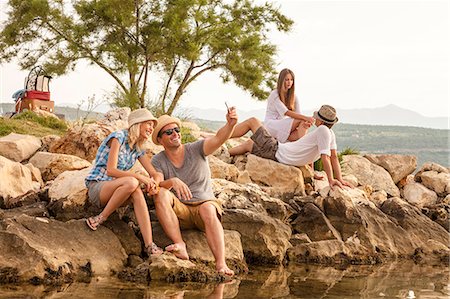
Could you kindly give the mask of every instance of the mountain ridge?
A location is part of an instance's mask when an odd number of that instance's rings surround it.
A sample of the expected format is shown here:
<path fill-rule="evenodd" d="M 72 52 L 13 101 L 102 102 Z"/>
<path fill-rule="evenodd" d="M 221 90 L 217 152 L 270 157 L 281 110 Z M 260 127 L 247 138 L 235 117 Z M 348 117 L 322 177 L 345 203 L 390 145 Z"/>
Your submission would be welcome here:
<path fill-rule="evenodd" d="M 337 109 L 337 114 L 340 122 L 350 124 L 376 125 L 399 126 L 405 126 L 420 127 L 438 129 L 449 129 L 449 117 L 430 117 L 424 116 L 414 111 L 391 104 L 386 106 L 375 108 L 341 109 Z M 205 109 L 193 107 L 182 108 L 187 114 L 193 118 L 203 119 L 207 120 L 220 121 L 225 119 L 225 110 L 217 109 Z M 264 120 L 265 109 L 258 109 L 256 110 L 246 111 L 242 110 L 237 112 L 241 121 L 251 117 L 255 117 L 261 120 Z M 303 115 L 313 115 L 313 110 L 307 110 L 303 111 Z"/>

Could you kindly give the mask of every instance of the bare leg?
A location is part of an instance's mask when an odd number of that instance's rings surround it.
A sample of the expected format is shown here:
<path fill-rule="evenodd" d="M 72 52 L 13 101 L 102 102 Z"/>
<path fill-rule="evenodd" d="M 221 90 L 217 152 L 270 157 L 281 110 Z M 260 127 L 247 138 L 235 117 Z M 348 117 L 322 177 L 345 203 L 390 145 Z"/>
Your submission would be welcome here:
<path fill-rule="evenodd" d="M 230 138 L 234 138 L 241 137 L 251 130 L 254 134 L 256 131 L 262 124 L 257 118 L 252 117 L 242 122 L 235 126 L 233 133 Z"/>
<path fill-rule="evenodd" d="M 105 220 L 119 207 L 122 206 L 131 195 L 139 186 L 139 181 L 133 177 L 121 177 L 105 183 L 104 184 L 100 192 L 100 199 L 101 203 L 106 205 L 101 214 Z"/>
<path fill-rule="evenodd" d="M 215 206 L 207 202 L 202 204 L 199 211 L 201 217 L 205 225 L 205 231 L 208 244 L 215 258 L 216 262 L 216 269 L 219 273 L 231 276 L 234 275 L 234 271 L 231 270 L 227 265 L 225 259 L 224 230 L 217 215 L 217 211 Z"/>
<path fill-rule="evenodd" d="M 173 201 L 171 192 L 166 189 L 161 188 L 159 192 L 155 197 L 154 203 L 155 203 L 156 214 L 163 229 L 166 234 L 174 243 L 174 244 L 167 246 L 166 250 L 174 253 L 178 258 L 185 259 L 189 259 L 187 252 L 185 243 L 182 238 L 178 219 L 175 213 L 172 208 Z"/>
<path fill-rule="evenodd" d="M 303 123 L 303 121 L 294 120 L 293 124 L 294 129 L 293 130 L 292 129 L 287 141 L 295 141 L 301 138 L 306 135 L 307 131 L 308 131 L 308 127 L 306 127 Z M 298 126 L 294 127 L 296 125 Z"/>
<path fill-rule="evenodd" d="M 299 139 L 304 136 L 307 132 L 308 129 L 301 125 L 303 121 L 295 119 L 293 121 L 290 134 L 288 138 L 288 141 L 295 141 Z"/>
<path fill-rule="evenodd" d="M 142 236 L 144 240 L 145 248 L 151 245 L 153 241 L 152 236 L 151 224 L 148 209 L 143 192 L 139 187 L 131 194 L 131 203 L 133 204 L 134 210 L 138 224 L 140 228 Z"/>
<path fill-rule="evenodd" d="M 228 151 L 231 157 L 232 156 L 244 154 L 251 151 L 253 147 L 253 141 L 251 140 L 247 140 L 247 141 L 239 145 L 229 149 Z"/>

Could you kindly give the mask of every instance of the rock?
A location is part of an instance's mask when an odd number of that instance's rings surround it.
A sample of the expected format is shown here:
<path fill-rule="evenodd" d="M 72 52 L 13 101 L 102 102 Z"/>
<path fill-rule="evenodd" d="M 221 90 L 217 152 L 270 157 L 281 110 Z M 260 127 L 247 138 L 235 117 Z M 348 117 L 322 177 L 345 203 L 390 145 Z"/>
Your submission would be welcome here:
<path fill-rule="evenodd" d="M 190 134 L 196 138 L 197 139 L 199 139 L 200 138 L 202 133 L 200 128 L 197 124 L 193 122 L 183 121 L 182 123 L 182 127 L 186 128 L 190 130 Z"/>
<path fill-rule="evenodd" d="M 265 214 L 285 222 L 295 211 L 287 204 L 281 200 L 267 195 L 257 184 L 250 184 L 243 186 L 225 180 L 217 179 L 213 179 L 213 190 L 216 196 L 222 203 L 224 209 L 244 209 Z"/>
<path fill-rule="evenodd" d="M 389 198 L 382 203 L 380 209 L 368 199 L 364 191 L 357 189 L 342 189 L 338 188 L 330 191 L 329 196 L 323 199 L 323 210 L 317 209 L 310 204 L 305 205 L 303 209 L 307 208 L 302 215 L 303 219 L 313 218 L 310 222 L 302 220 L 304 224 L 295 230 L 304 229 L 308 236 L 314 242 L 299 244 L 288 250 L 289 259 L 293 261 L 311 263 L 344 263 L 367 264 L 377 263 L 387 259 L 392 259 L 402 257 L 414 257 L 419 252 L 426 252 L 427 255 L 420 258 L 437 261 L 448 258 L 450 254 L 450 250 L 447 245 L 450 234 L 423 214 L 417 209 L 399 198 L 393 197 Z M 326 229 L 332 231 L 334 239 L 326 240 Z M 314 237 L 323 234 L 322 240 L 315 241 Z M 309 222 L 314 226 L 308 226 Z"/>
<path fill-rule="evenodd" d="M 199 230 L 193 230 L 182 230 L 182 237 L 185 242 L 190 259 L 207 264 L 211 264 L 212 269 L 215 269 L 215 259 L 207 242 L 205 233 Z M 240 234 L 236 231 L 224 229 L 225 251 L 225 258 L 229 267 L 237 273 L 247 272 L 248 270 L 244 257 Z M 156 244 L 162 248 L 164 248 L 173 243 L 166 235 L 161 226 L 158 222 L 152 222 L 153 239 Z"/>
<path fill-rule="evenodd" d="M 254 155 L 250 154 L 247 159 L 248 159 L 245 169 L 249 174 L 252 181 L 257 184 L 263 186 L 264 191 L 275 197 L 291 197 L 295 195 L 306 195 L 303 175 L 301 170 L 297 167 L 285 165 L 271 160 L 258 157 Z M 284 174 L 282 175 L 273 175 L 275 174 Z"/>
<path fill-rule="evenodd" d="M 0 231 L 0 270 L 9 269 L 15 276 L 14 280 L 18 282 L 26 282 L 31 280 L 35 283 L 54 284 L 88 278 L 99 275 L 110 276 L 112 272 L 121 270 L 127 257 L 117 237 L 109 230 L 101 226 L 95 233 L 87 227 L 83 220 L 74 220 L 67 222 L 61 222 L 51 219 L 22 215 L 12 219 L 3 219 Z"/>
<path fill-rule="evenodd" d="M 323 240 L 330 240 L 337 239 L 342 240 L 339 234 L 334 227 L 330 224 L 328 220 L 322 211 L 316 206 L 312 203 L 307 203 L 303 208 L 296 218 L 291 224 L 294 232 L 299 233 L 303 233 L 313 242 Z"/>
<path fill-rule="evenodd" d="M 440 225 L 446 230 L 450 233 L 450 207 L 448 204 L 444 203 L 439 203 L 441 204 L 437 204 L 421 208 L 421 212 L 433 221 Z"/>
<path fill-rule="evenodd" d="M 357 155 L 345 155 L 343 158 L 342 172 L 346 174 L 353 174 L 357 178 L 360 185 L 371 185 L 374 191 L 384 190 L 391 196 L 400 196 L 400 192 L 398 188 L 394 183 L 390 175 L 386 170 L 379 166 L 372 163 L 364 157 Z"/>
<path fill-rule="evenodd" d="M 30 166 L 25 166 L 17 162 L 12 161 L 0 155 L 0 206 L 12 207 L 20 202 L 20 197 L 31 191 L 37 192 L 41 186 L 42 180 L 39 180 L 40 176 L 37 169 Z"/>
<path fill-rule="evenodd" d="M 229 181 L 236 182 L 239 174 L 237 167 L 231 164 L 228 164 L 219 159 L 214 156 L 211 155 L 207 157 L 209 163 L 209 167 L 211 172 L 211 176 L 212 178 L 216 178 L 225 179 Z"/>
<path fill-rule="evenodd" d="M 103 225 L 109 229 L 116 235 L 125 251 L 127 255 L 135 255 L 137 256 L 141 254 L 142 250 L 141 242 L 136 236 L 132 228 L 123 221 L 119 219 L 117 213 L 113 213 L 102 225 Z"/>
<path fill-rule="evenodd" d="M 104 118 L 92 124 L 77 124 L 70 128 L 69 129 L 65 136 L 50 146 L 50 152 L 74 155 L 86 160 L 91 161 L 94 159 L 98 148 L 105 138 L 112 132 L 123 129 L 128 128 L 128 116 L 130 112 L 130 108 L 127 107 L 109 111 L 104 117 Z"/>
<path fill-rule="evenodd" d="M 191 281 L 202 282 L 214 281 L 218 275 L 211 268 L 201 267 L 188 260 L 183 260 L 176 258 L 172 253 L 165 253 L 159 256 L 152 257 L 149 267 L 149 272 L 151 280 L 161 280 L 169 282 Z"/>
<path fill-rule="evenodd" d="M 246 155 L 238 155 L 233 157 L 233 161 L 234 165 L 238 168 L 239 171 L 245 171 L 246 166 L 249 154 L 244 154 Z"/>
<path fill-rule="evenodd" d="M 218 148 L 212 155 L 213 156 L 217 158 L 226 163 L 231 164 L 232 162 L 232 158 L 229 153 L 227 148 L 226 144 L 224 144 Z"/>
<path fill-rule="evenodd" d="M 416 156 L 410 155 L 376 155 L 371 154 L 363 156 L 371 162 L 382 167 L 389 172 L 395 184 L 397 184 L 400 180 L 404 178 L 408 175 L 414 172 L 417 166 L 417 160 Z"/>
<path fill-rule="evenodd" d="M 439 196 L 444 197 L 450 193 L 450 174 L 448 173 L 431 170 L 432 171 L 426 171 L 421 173 L 415 176 L 420 178 L 420 182 L 426 187 L 436 192 Z"/>
<path fill-rule="evenodd" d="M 307 243 L 311 243 L 312 242 L 309 238 L 307 234 L 303 233 L 298 233 L 300 234 L 295 234 L 291 236 L 290 243 L 294 246 L 301 244 Z"/>
<path fill-rule="evenodd" d="M 75 156 L 63 154 L 50 153 L 46 152 L 38 152 L 28 161 L 32 164 L 39 169 L 42 174 L 43 179 L 46 181 L 53 180 L 59 175 L 65 171 L 80 170 L 91 166 L 91 163 L 88 161 Z"/>
<path fill-rule="evenodd" d="M 53 143 L 57 142 L 61 137 L 56 135 L 48 135 L 41 138 L 42 145 L 39 149 L 38 151 L 44 152 L 48 152 Z"/>
<path fill-rule="evenodd" d="M 450 255 L 449 243 L 448 242 L 450 235 L 444 228 L 424 215 L 416 208 L 397 197 L 393 197 L 388 199 L 382 206 L 381 209 L 383 212 L 396 220 L 396 224 L 400 226 L 405 232 L 400 238 L 396 240 L 395 245 L 400 244 L 408 239 L 412 244 L 412 248 L 409 248 L 408 254 L 410 254 L 413 248 L 415 253 L 418 249 L 419 250 L 430 254 L 425 258 L 430 259 L 440 254 L 448 259 Z M 444 248 L 445 250 L 439 250 L 435 251 L 436 248 Z M 431 239 L 433 242 L 429 243 Z"/>
<path fill-rule="evenodd" d="M 439 173 L 450 173 L 450 172 L 449 168 L 446 168 L 436 163 L 429 162 L 424 164 L 423 164 L 420 170 L 416 173 L 416 177 L 420 176 L 421 173 L 427 171 L 435 171 Z"/>
<path fill-rule="evenodd" d="M 239 172 L 239 175 L 236 181 L 237 183 L 242 184 L 248 184 L 252 183 L 251 178 L 250 180 L 250 176 L 248 172 L 249 171 L 243 170 L 245 171 Z"/>
<path fill-rule="evenodd" d="M 376 191 L 372 193 L 369 197 L 370 201 L 372 201 L 379 209 L 385 200 L 386 201 L 388 197 L 386 192 L 383 190 L 379 191 Z"/>
<path fill-rule="evenodd" d="M 421 184 L 414 182 L 412 182 L 405 185 L 402 191 L 403 198 L 411 204 L 418 207 L 424 207 L 422 206 L 432 205 L 437 203 L 437 194 L 427 188 Z"/>
<path fill-rule="evenodd" d="M 281 264 L 284 259 L 286 251 L 292 245 L 288 242 L 291 236 L 291 230 L 289 226 L 277 219 L 272 218 L 263 214 L 241 209 L 235 209 L 231 210 L 226 210 L 222 218 L 222 222 L 225 229 L 234 230 L 238 231 L 241 235 L 242 244 L 245 257 L 248 263 L 265 264 Z"/>
<path fill-rule="evenodd" d="M 41 147 L 41 143 L 40 139 L 34 136 L 18 134 L 14 133 L 11 133 L 8 135 L 0 138 L 0 155 L 16 162 L 22 162 L 30 157 Z"/>
<path fill-rule="evenodd" d="M 57 177 L 50 186 L 48 194 L 50 199 L 50 204 L 49 209 L 55 214 L 57 219 L 64 220 L 78 218 L 82 218 L 90 215 L 85 213 L 85 206 L 88 200 L 87 189 L 85 185 L 85 179 L 91 168 L 87 168 L 80 170 L 68 171 L 64 172 Z"/>

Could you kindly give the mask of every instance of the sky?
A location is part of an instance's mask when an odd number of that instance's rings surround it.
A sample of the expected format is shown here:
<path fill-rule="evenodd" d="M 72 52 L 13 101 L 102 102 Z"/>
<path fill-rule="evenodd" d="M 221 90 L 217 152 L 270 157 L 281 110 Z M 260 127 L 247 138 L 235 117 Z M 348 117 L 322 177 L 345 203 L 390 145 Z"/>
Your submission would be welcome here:
<path fill-rule="evenodd" d="M 278 48 L 276 59 L 278 71 L 289 67 L 295 74 L 296 93 L 302 110 L 314 110 L 326 103 L 340 109 L 374 108 L 394 104 L 429 117 L 450 117 L 449 71 L 450 67 L 450 24 L 449 20 L 450 0 L 424 0 L 420 1 L 396 0 L 353 0 L 349 1 L 333 0 L 324 1 L 320 0 L 270 0 L 295 22 L 291 33 L 270 32 L 269 38 Z M 224 101 L 244 111 L 264 108 L 267 103 L 252 99 L 250 95 L 231 83 L 223 84 L 217 72 L 210 72 L 199 77 L 187 90 L 180 105 L 205 108 L 225 107 Z M 73 73 L 52 79 L 50 87 L 52 100 L 57 104 L 70 103 L 74 106 L 92 96 L 101 99 L 109 91 L 113 90 L 114 82 L 104 71 L 81 62 Z M 0 102 L 14 103 L 10 96 L 17 90 L 21 88 L 29 70 L 20 70 L 15 62 L 0 65 Z M 5 20 L 6 0 L 0 0 L 0 21 Z M 162 84 L 156 73 L 150 77 L 150 87 Z"/>

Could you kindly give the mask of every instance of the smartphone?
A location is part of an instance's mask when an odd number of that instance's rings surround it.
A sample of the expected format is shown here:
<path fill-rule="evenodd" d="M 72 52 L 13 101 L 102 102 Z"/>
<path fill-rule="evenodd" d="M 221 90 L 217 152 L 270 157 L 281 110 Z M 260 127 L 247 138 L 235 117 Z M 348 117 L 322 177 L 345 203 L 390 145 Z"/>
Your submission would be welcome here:
<path fill-rule="evenodd" d="M 225 100 L 225 105 L 227 109 L 227 112 L 229 112 L 229 107 L 226 101 Z"/>

